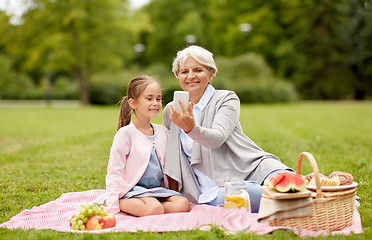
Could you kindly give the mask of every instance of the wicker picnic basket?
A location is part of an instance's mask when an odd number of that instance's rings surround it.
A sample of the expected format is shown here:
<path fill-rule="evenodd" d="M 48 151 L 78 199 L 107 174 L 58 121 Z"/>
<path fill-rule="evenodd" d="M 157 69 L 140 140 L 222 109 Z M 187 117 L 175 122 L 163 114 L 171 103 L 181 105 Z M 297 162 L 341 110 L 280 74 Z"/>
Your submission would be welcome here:
<path fill-rule="evenodd" d="M 350 189 L 331 192 L 322 192 L 320 182 L 318 166 L 312 154 L 303 151 L 298 158 L 296 166 L 296 173 L 301 175 L 301 167 L 302 161 L 305 155 L 309 160 L 314 174 L 316 185 L 316 192 L 312 193 L 313 202 L 312 205 L 312 215 L 310 216 L 288 218 L 271 220 L 268 223 L 273 226 L 288 226 L 311 230 L 339 230 L 351 225 L 355 206 L 355 200 L 356 186 Z"/>

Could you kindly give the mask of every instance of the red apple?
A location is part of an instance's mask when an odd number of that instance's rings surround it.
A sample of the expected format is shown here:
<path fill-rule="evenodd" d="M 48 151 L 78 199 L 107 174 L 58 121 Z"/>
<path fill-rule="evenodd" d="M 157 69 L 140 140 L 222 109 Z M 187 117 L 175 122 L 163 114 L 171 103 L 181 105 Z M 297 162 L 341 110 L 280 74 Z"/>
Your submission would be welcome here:
<path fill-rule="evenodd" d="M 98 215 L 93 215 L 95 216 L 90 217 L 86 223 L 86 229 L 89 230 L 98 230 L 103 228 L 104 226 L 104 220 L 102 216 Z"/>
<path fill-rule="evenodd" d="M 103 217 L 103 228 L 111 228 L 116 226 L 116 218 L 113 214 L 109 213 L 107 216 Z"/>

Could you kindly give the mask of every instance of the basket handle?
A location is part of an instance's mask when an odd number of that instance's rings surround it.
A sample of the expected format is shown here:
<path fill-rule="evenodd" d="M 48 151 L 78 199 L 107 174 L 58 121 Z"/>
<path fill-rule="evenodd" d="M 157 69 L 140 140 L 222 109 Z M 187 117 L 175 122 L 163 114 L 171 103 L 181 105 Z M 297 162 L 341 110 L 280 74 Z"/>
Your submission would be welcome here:
<path fill-rule="evenodd" d="M 313 170 L 314 176 L 315 177 L 316 189 L 317 197 L 322 197 L 322 192 L 321 188 L 319 172 L 317 163 L 316 163 L 315 159 L 311 153 L 307 152 L 301 152 L 297 160 L 296 168 L 296 172 L 297 174 L 301 174 L 301 166 L 303 158 L 306 156 L 310 162 L 311 166 Z"/>

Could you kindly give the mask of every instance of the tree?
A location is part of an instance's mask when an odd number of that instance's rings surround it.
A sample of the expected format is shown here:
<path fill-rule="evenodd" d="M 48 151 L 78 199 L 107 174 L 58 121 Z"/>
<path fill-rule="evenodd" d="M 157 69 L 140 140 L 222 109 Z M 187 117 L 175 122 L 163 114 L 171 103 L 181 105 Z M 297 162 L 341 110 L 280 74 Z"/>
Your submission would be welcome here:
<path fill-rule="evenodd" d="M 6 80 L 10 74 L 9 65 L 12 65 L 9 63 L 9 60 L 5 60 L 1 68 L 0 73 L 0 89 L 2 89 L 5 84 Z M 9 30 L 9 17 L 5 15 L 5 13 L 0 11 L 0 35 L 2 36 L 6 36 Z M 3 57 L 4 58 L 6 57 L 2 56 L 2 52 L 4 52 L 3 45 L 4 47 L 5 41 L 4 43 L 4 38 L 0 38 L 0 60 L 1 62 Z M 1 97 L 1 93 L 0 91 L 0 95 Z"/>
<path fill-rule="evenodd" d="M 22 68 L 39 78 L 48 72 L 67 72 L 79 81 L 81 102 L 86 106 L 89 102 L 89 84 L 92 74 L 103 69 L 119 69 L 134 56 L 132 48 L 133 36 L 130 32 L 126 15 L 128 10 L 126 8 L 127 1 L 117 0 L 92 0 L 86 1 L 64 0 L 55 1 L 43 0 L 34 0 L 34 6 L 23 16 L 23 24 L 17 27 L 16 31 L 9 37 L 8 48 L 11 53 L 18 57 L 18 61 L 22 64 Z"/>
<path fill-rule="evenodd" d="M 339 1 L 336 3 L 331 0 L 325 0 L 323 1 L 303 1 L 303 3 L 298 9 L 299 14 L 292 28 L 297 34 L 294 38 L 296 49 L 300 57 L 293 78 L 304 99 L 343 99 L 352 97 L 353 93 L 353 84 L 355 78 L 349 67 L 348 60 L 352 50 L 345 40 L 345 28 L 351 19 L 345 14 L 345 10 L 349 7 L 347 1 Z"/>
<path fill-rule="evenodd" d="M 149 14 L 152 21 L 153 27 L 152 31 L 147 32 L 145 41 L 147 46 L 146 55 L 147 62 L 159 61 L 169 65 L 169 66 L 177 51 L 183 49 L 187 44 L 185 37 L 188 35 L 194 35 L 196 38 L 196 44 L 205 45 L 205 41 L 207 37 L 205 13 L 207 0 L 192 0 L 188 1 L 180 0 L 174 0 L 170 1 L 166 0 L 153 0 L 145 9 Z"/>
<path fill-rule="evenodd" d="M 347 14 L 351 20 L 346 29 L 345 37 L 350 45 L 352 50 L 349 60 L 350 66 L 356 79 L 354 83 L 354 98 L 360 100 L 372 95 L 372 2 L 363 0 L 349 0 L 350 7 L 347 12 Z"/>

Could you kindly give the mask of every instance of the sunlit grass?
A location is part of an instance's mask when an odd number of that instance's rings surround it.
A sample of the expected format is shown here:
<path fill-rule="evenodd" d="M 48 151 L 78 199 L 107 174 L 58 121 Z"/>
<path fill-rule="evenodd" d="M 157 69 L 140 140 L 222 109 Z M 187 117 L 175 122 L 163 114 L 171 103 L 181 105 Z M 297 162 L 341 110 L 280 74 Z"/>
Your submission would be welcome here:
<path fill-rule="evenodd" d="M 115 133 L 118 115 L 118 107 L 57 108 L 50 107 L 26 108 L 0 108 L 0 224 L 23 210 L 44 204 L 60 197 L 62 193 L 95 189 L 103 189 L 107 163 L 112 139 Z M 372 103 L 298 103 L 294 104 L 252 105 L 242 105 L 240 120 L 245 133 L 263 149 L 276 155 L 289 166 L 294 168 L 299 153 L 303 151 L 311 152 L 317 161 L 320 172 L 327 174 L 337 170 L 352 173 L 359 185 L 357 195 L 361 197 L 360 211 L 364 233 L 363 237 L 372 237 L 372 195 L 371 190 L 372 120 Z M 171 233 L 149 233 L 90 235 L 92 239 L 216 239 L 227 237 L 216 229 L 211 232 L 194 231 Z M 16 230 L 0 229 L 0 239 L 41 239 L 83 239 L 88 235 L 58 233 L 54 231 Z M 243 238 L 291 238 L 295 235 L 288 231 L 279 231 L 267 236 L 247 235 Z M 305 159 L 303 163 L 302 174 L 311 172 L 310 164 Z M 161 123 L 161 115 L 154 122 Z"/>

